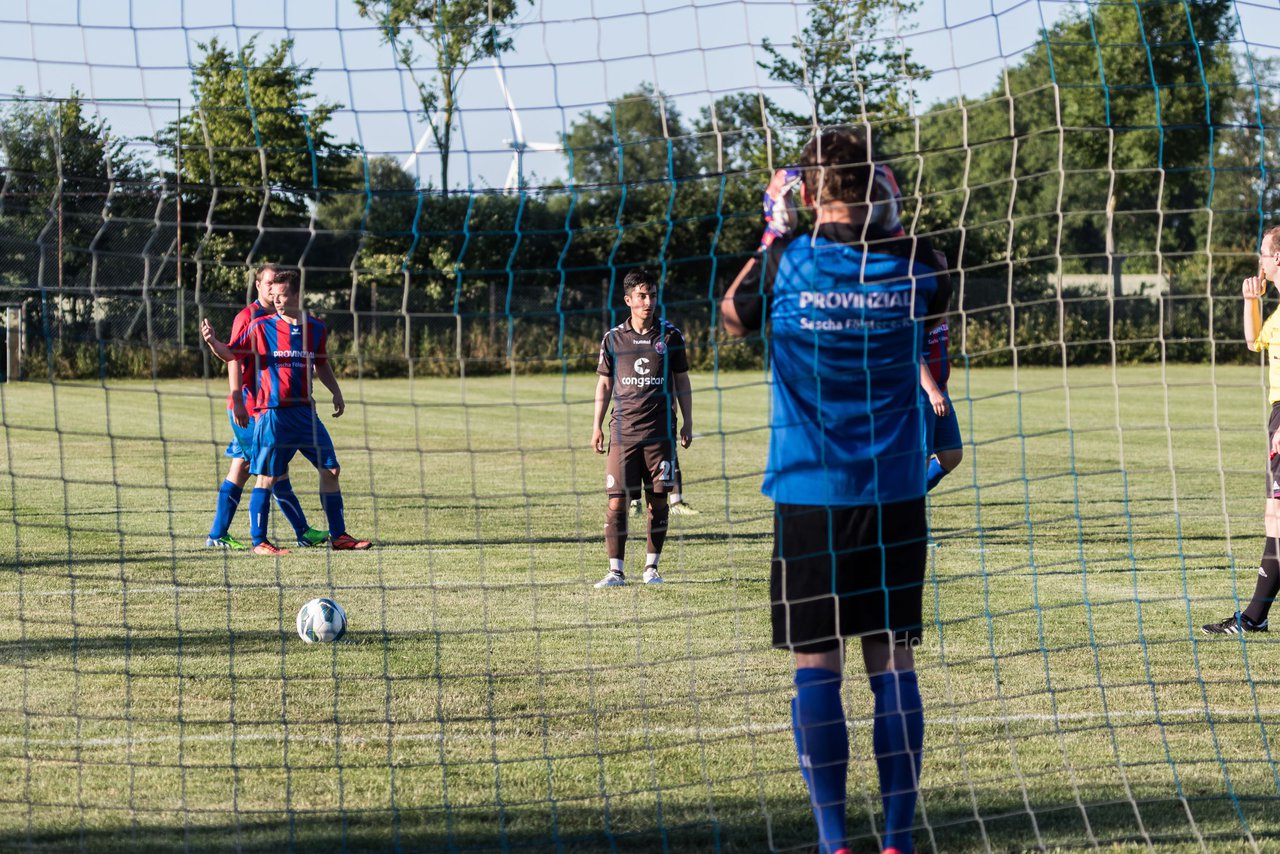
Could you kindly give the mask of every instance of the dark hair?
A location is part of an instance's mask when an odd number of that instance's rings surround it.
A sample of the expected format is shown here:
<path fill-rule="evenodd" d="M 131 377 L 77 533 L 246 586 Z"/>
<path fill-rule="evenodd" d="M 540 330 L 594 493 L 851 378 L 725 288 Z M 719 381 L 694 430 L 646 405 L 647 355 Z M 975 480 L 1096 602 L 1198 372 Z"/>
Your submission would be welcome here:
<path fill-rule="evenodd" d="M 628 272 L 624 278 L 623 285 L 623 292 L 624 296 L 630 295 L 636 288 L 644 285 L 648 285 L 657 288 L 657 279 L 646 268 L 637 268 Z"/>
<path fill-rule="evenodd" d="M 868 202 L 869 188 L 873 179 L 874 169 L 870 149 L 863 134 L 849 127 L 834 127 L 823 131 L 809 141 L 803 150 L 800 160 L 803 180 L 810 197 L 819 205 L 835 202 L 849 204 L 864 204 Z"/>
<path fill-rule="evenodd" d="M 275 267 L 274 283 L 287 285 L 290 293 L 297 293 L 299 288 L 299 273 L 295 270 L 283 270 Z"/>

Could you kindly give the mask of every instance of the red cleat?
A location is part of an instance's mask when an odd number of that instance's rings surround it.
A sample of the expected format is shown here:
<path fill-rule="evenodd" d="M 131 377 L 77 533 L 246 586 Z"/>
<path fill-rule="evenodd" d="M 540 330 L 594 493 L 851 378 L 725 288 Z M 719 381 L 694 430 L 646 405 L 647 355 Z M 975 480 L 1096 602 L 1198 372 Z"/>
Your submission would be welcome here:
<path fill-rule="evenodd" d="M 346 533 L 331 539 L 331 546 L 333 550 L 366 550 L 370 548 L 372 544 L 369 540 L 359 540 Z"/>
<path fill-rule="evenodd" d="M 268 541 L 264 541 L 258 544 L 253 547 L 253 553 L 257 555 L 270 556 L 277 556 L 289 554 L 289 550 L 278 547 Z"/>

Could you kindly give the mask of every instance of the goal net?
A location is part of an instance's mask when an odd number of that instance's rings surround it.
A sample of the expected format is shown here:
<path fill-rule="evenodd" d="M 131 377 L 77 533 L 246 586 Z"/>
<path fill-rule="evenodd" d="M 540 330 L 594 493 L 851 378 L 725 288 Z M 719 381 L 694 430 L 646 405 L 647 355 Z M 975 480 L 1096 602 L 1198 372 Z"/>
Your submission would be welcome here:
<path fill-rule="evenodd" d="M 1241 0 L 1011 3 L 675 0 L 168 4 L 81 0 L 0 11 L 7 85 L 0 107 L 0 307 L 6 342 L 0 398 L 0 675 L 9 688 L 0 709 L 0 849 L 28 851 L 811 850 L 817 836 L 791 733 L 792 657 L 769 648 L 769 572 L 775 507 L 762 495 L 770 406 L 768 335 L 733 341 L 722 330 L 717 301 L 761 239 L 761 189 L 819 127 L 857 126 L 900 187 L 902 228 L 944 252 L 952 281 L 949 394 L 962 446 L 930 497 L 924 640 L 915 653 L 927 729 L 913 840 L 920 851 L 1111 848 L 1268 849 L 1280 836 L 1280 774 L 1269 743 L 1278 700 L 1265 636 L 1201 632 L 1250 604 L 1264 543 L 1268 394 L 1264 363 L 1245 345 L 1241 293 L 1275 206 L 1276 10 Z M 333 531 L 331 487 L 302 454 L 289 464 L 297 510 L 221 486 L 234 471 L 226 367 L 201 341 L 202 320 L 225 343 L 265 264 L 299 272 L 301 306 L 327 326 L 326 357 L 346 404 L 340 418 L 317 383 L 317 410 L 333 441 L 348 532 L 370 550 L 294 546 L 298 530 Z M 628 509 L 627 586 L 605 590 L 605 461 L 591 445 L 600 338 L 627 317 L 622 280 L 642 267 L 658 278 L 662 316 L 681 330 L 691 370 L 693 429 L 655 585 L 644 585 L 646 509 Z M 843 697 L 849 733 L 848 829 L 855 851 L 885 844 L 870 695 L 853 660 Z M 345 608 L 350 630 L 335 644 L 304 644 L 294 629 L 298 608 L 323 595 Z M 279 557 L 210 545 L 252 545 L 250 523 L 264 514 Z"/>

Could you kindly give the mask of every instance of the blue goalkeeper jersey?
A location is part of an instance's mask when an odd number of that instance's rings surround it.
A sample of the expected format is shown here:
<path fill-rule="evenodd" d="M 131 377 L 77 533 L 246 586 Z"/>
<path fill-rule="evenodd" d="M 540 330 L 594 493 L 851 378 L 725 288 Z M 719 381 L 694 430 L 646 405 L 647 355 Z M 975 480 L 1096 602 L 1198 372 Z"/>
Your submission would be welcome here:
<path fill-rule="evenodd" d="M 943 314 L 950 297 L 950 282 L 939 271 L 928 243 L 843 224 L 828 224 L 781 244 L 776 242 L 763 259 L 763 273 L 748 278 L 739 289 L 754 288 L 768 311 L 771 328 L 768 338 L 772 385 L 769 453 L 762 491 L 776 502 L 802 505 L 859 506 L 904 501 L 926 494 L 925 457 L 919 377 L 924 317 Z"/>

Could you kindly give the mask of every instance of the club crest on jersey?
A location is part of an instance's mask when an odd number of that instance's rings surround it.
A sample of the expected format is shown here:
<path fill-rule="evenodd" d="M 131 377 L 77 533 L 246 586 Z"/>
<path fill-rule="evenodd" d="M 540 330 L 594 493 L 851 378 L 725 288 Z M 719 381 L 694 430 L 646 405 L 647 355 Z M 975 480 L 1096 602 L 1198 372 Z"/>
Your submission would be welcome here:
<path fill-rule="evenodd" d="M 667 348 L 664 341 L 659 340 L 654 342 L 654 350 L 657 354 L 661 355 L 665 353 Z"/>

